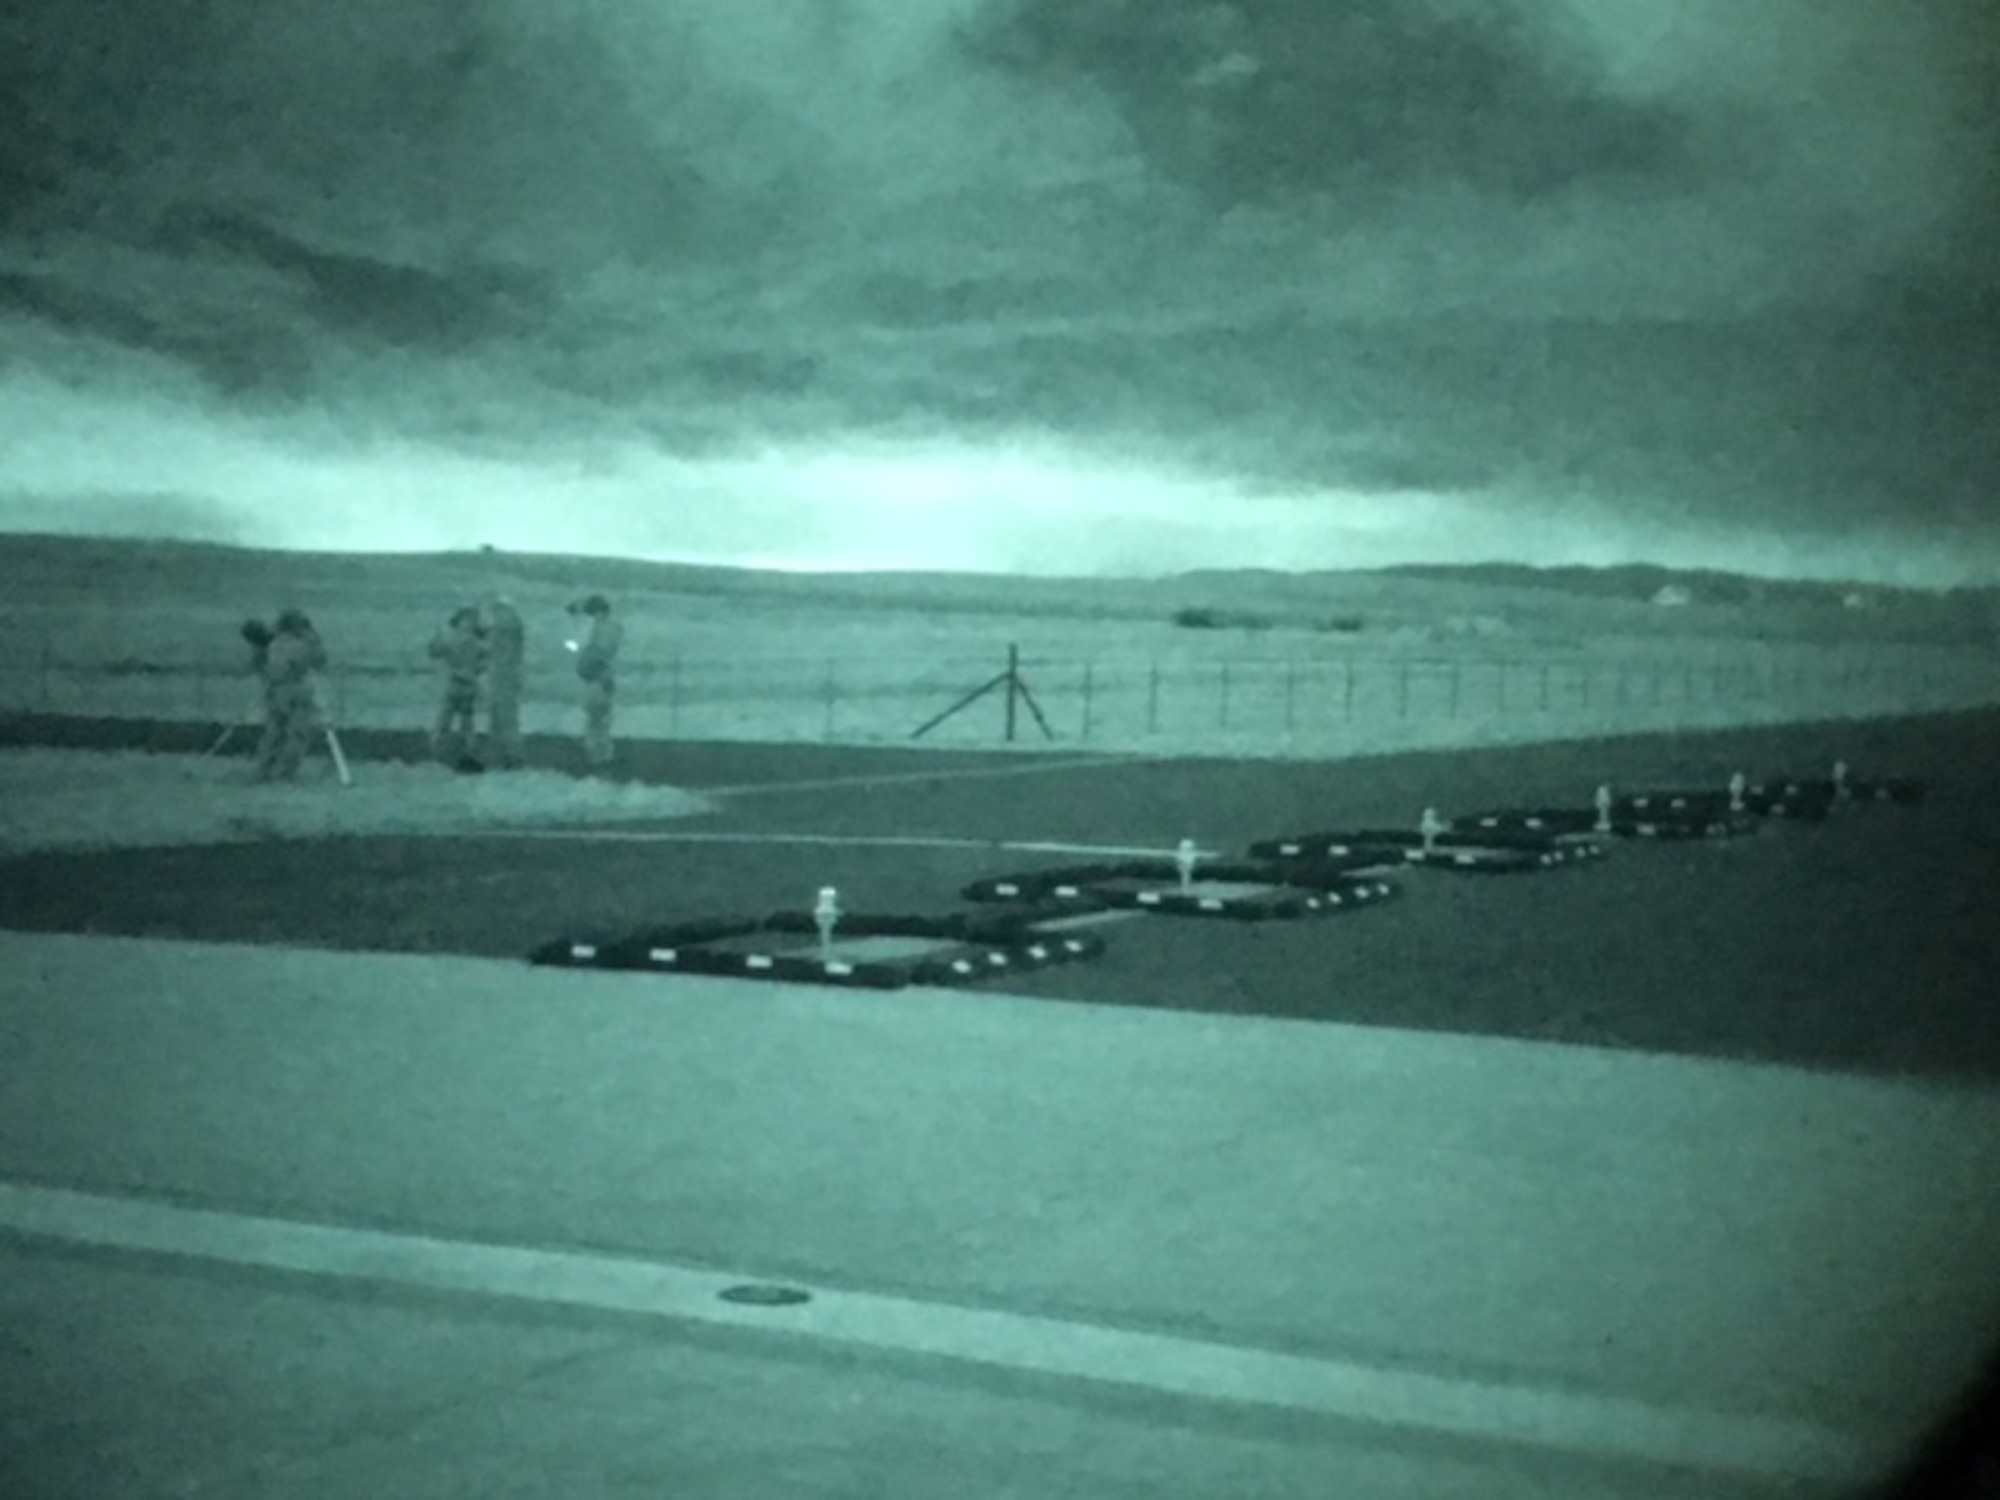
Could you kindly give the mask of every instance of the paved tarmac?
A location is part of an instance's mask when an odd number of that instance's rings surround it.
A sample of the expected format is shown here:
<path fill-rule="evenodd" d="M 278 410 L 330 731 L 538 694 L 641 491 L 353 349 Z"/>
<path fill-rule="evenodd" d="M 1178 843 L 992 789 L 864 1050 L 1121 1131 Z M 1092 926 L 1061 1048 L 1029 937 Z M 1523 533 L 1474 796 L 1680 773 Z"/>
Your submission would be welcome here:
<path fill-rule="evenodd" d="M 1008 1497 L 1012 1500 L 1295 1500 L 1327 1494 L 1502 1500 L 1533 1496 L 1652 1500 L 1677 1494 L 1729 1497 L 1774 1494 L 1770 1487 L 1710 1478 L 1677 1486 L 1652 1470 L 1432 1441 L 1395 1441 L 1348 1426 L 904 1360 L 569 1320 L 545 1312 L 268 1282 L 235 1274 L 0 1249 L 0 1312 L 11 1332 L 0 1387 L 0 1491 L 23 1500 L 210 1496 L 218 1500 L 394 1500 L 700 1497 L 704 1500 Z"/>
<path fill-rule="evenodd" d="M 2000 1078 L 2000 1016 L 1990 1002 L 2000 936 L 2000 714 L 1925 720 L 1334 762 L 1167 761 L 846 747 L 643 744 L 628 747 L 622 774 L 715 793 L 716 815 L 646 828 L 513 837 L 369 838 L 40 856 L 0 863 L 0 912 L 10 928 L 513 958 L 564 935 L 606 937 L 681 922 L 805 911 L 829 883 L 852 913 L 940 915 L 965 908 L 958 892 L 973 879 L 1091 859 L 1090 850 L 1169 849 L 1184 836 L 1215 852 L 1306 829 L 1413 824 L 1425 805 L 1453 816 L 1494 807 L 1586 803 L 1592 786 L 1720 786 L 1731 772 L 1811 774 L 1844 755 L 1860 772 L 1922 776 L 1932 793 L 1919 807 L 1865 807 L 1819 825 L 1780 825 L 1728 844 L 1620 844 L 1600 865 L 1520 878 L 1409 874 L 1406 900 L 1358 917 L 1264 924 L 1165 922 L 1110 933 L 1103 961 L 1009 979 L 1010 989 L 1050 999 L 1407 1027 L 1897 1074 Z M 357 756 L 415 751 L 391 739 L 358 743 Z M 55 726 L 71 738 L 109 735 L 106 726 Z M 540 744 L 538 758 L 557 759 L 570 747 Z"/>
<path fill-rule="evenodd" d="M 1879 730 L 1295 767 L 1237 763 L 1054 764 L 1026 758 L 653 746 L 630 769 L 729 793 L 703 844 L 607 840 L 374 841 L 19 860 L 1 870 L 0 1176 L 0 1494 L 39 1495 L 1608 1495 L 1835 1494 L 1903 1449 L 2000 1336 L 2000 1097 L 1994 1093 L 1990 977 L 1993 725 L 1974 718 Z M 1412 875 L 1406 901 L 1356 917 L 1247 927 L 1143 918 L 1110 930 L 1106 960 L 993 988 L 884 994 L 529 969 L 520 948 L 552 927 L 795 905 L 828 877 L 890 909 L 935 909 L 962 880 L 1019 862 L 990 840 L 1232 845 L 1291 827 L 1398 820 L 1398 808 L 1560 800 L 1584 765 L 1625 783 L 1814 764 L 1829 751 L 1933 780 L 1934 798 L 1717 847 L 1620 848 L 1602 867 L 1488 881 Z M 737 1284 L 797 1288 L 804 1303 L 747 1306 L 718 1296 Z"/>
<path fill-rule="evenodd" d="M 1991 1162 L 2000 1154 L 2000 1100 L 1989 1090 L 1925 1087 L 1563 1047 L 926 991 L 879 997 L 773 985 L 747 1006 L 738 982 L 555 972 L 473 960 L 34 936 L 6 938 L 0 1216 L 36 1312 L 9 1324 L 16 1449 L 106 1479 L 94 1430 L 117 1429 L 158 1480 L 122 1493 L 439 1493 L 492 1461 L 484 1436 L 530 1397 L 547 1426 L 512 1433 L 524 1465 L 557 1463 L 568 1426 L 660 1400 L 664 1367 L 683 1372 L 688 1428 L 719 1449 L 714 1494 L 756 1494 L 772 1389 L 795 1385 L 825 1434 L 798 1460 L 797 1494 L 964 1490 L 919 1467 L 919 1452 L 990 1493 L 1301 1493 L 1351 1477 L 1358 1491 L 1527 1494 L 1803 1493 L 1883 1463 L 1968 1375 L 2000 1314 L 1984 1271 L 2000 1254 Z M 889 1403 L 938 1435 L 878 1469 L 881 1410 L 842 1426 L 842 1401 Z M 624 1494 L 686 1456 L 657 1432 L 625 1456 Z M 716 1294 L 739 1282 L 804 1288 L 804 1307 L 741 1310 Z M 1192 1464 L 1162 1491 L 1152 1435 L 1173 1432 Z M 89 1285 L 95 1268 L 134 1311 L 111 1327 Z M 354 1303 L 370 1308 L 367 1355 L 350 1348 Z M 237 1291 L 271 1318 L 232 1331 Z M 329 1379 L 348 1393 L 322 1412 L 311 1394 Z M 520 1347 L 488 1354 L 523 1318 Z"/>

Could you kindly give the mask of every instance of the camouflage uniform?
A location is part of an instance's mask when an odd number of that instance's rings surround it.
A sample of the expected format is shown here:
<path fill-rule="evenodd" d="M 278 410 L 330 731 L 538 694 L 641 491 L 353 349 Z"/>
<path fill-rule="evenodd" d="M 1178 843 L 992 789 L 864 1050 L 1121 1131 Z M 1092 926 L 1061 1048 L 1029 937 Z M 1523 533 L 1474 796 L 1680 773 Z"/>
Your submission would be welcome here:
<path fill-rule="evenodd" d="M 520 715 L 526 630 L 521 616 L 508 598 L 497 595 L 488 601 L 484 616 L 488 639 L 488 757 L 491 765 L 513 770 L 524 765 Z"/>
<path fill-rule="evenodd" d="M 574 608 L 591 620 L 587 635 L 578 647 L 577 674 L 584 684 L 585 727 L 583 745 L 586 762 L 593 766 L 608 765 L 614 756 L 611 732 L 615 699 L 615 663 L 622 641 L 622 626 L 611 616 L 609 602 L 595 594 Z"/>
<path fill-rule="evenodd" d="M 307 751 L 324 732 L 316 677 L 327 665 L 325 646 L 307 617 L 295 609 L 280 614 L 273 634 L 259 653 L 258 669 L 263 680 L 265 723 L 257 754 L 255 777 L 262 781 L 295 779 Z"/>
<path fill-rule="evenodd" d="M 427 653 L 445 667 L 444 695 L 430 738 L 432 754 L 453 765 L 469 753 L 483 676 L 487 665 L 487 644 L 478 627 L 477 611 L 461 608 L 432 639 Z"/>

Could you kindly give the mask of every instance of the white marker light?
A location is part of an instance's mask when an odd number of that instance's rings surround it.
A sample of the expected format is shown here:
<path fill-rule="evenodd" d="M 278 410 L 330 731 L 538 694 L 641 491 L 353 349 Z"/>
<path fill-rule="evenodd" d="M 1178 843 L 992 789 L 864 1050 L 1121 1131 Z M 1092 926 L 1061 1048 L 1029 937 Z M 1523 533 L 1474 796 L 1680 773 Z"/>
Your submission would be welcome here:
<path fill-rule="evenodd" d="M 833 934 L 841 915 L 836 887 L 827 886 L 819 889 L 812 915 L 818 934 L 822 958 L 827 955 L 831 946 Z"/>

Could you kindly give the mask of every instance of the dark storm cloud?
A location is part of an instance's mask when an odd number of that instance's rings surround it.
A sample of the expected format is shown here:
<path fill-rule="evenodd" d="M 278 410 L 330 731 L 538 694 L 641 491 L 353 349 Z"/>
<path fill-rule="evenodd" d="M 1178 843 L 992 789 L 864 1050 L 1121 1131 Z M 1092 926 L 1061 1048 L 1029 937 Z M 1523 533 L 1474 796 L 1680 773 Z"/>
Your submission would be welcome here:
<path fill-rule="evenodd" d="M 220 253 L 277 273 L 308 301 L 317 317 L 336 331 L 352 331 L 402 345 L 445 350 L 504 335 L 524 325 L 548 298 L 547 278 L 475 264 L 444 271 L 320 248 L 240 211 L 182 206 L 164 217 L 153 242 L 183 254 Z"/>
<path fill-rule="evenodd" d="M 771 0 L 759 6 L 458 4 L 361 0 L 331 8 L 268 0 L 84 1 L 15 6 L 0 54 L 0 172 L 16 231 L 82 226 L 185 246 L 189 229 L 291 276 L 310 316 L 418 343 L 516 329 L 523 266 L 577 281 L 608 260 L 674 269 L 776 255 L 773 279 L 821 286 L 805 312 L 871 326 L 929 304 L 951 323 L 1009 315 L 986 294 L 1021 265 L 1115 300 L 1089 273 L 1103 265 L 1154 298 L 1197 303 L 1271 274 L 1334 311 L 1478 302 L 1491 310 L 1696 313 L 1847 291 L 1860 279 L 1938 260 L 1992 186 L 1967 111 L 1976 80 L 1946 76 L 1966 22 L 1947 4 L 1575 0 L 1534 5 L 1440 0 L 991 0 L 891 6 L 884 0 Z M 900 277 L 906 294 L 885 303 L 870 291 Z M 1239 211 L 1219 246 L 1216 210 Z"/>
<path fill-rule="evenodd" d="M 211 497 L 160 492 L 67 493 L 55 495 L 22 492 L 0 485 L 0 514 L 6 517 L 8 531 L 26 534 L 192 537 L 228 545 L 256 546 L 267 539 L 260 528 L 231 503 Z"/>
<path fill-rule="evenodd" d="M 1571 0 L 758 0 L 758 4 L 419 0 L 49 0 L 0 10 L 0 319 L 73 387 L 103 376 L 169 430 L 182 374 L 199 380 L 218 419 L 306 416 L 350 442 L 435 443 L 482 455 L 631 443 L 696 456 L 873 436 L 984 449 L 1051 434 L 1137 464 L 1388 495 L 1497 489 L 1614 509 L 1637 537 L 1758 519 L 1853 535 L 1890 524 L 1978 529 L 2000 460 L 1983 419 L 1999 359 L 1984 238 L 1995 228 L 1994 25 L 1978 0 Z"/>
<path fill-rule="evenodd" d="M 1161 167 L 1226 200 L 1330 191 L 1346 194 L 1459 181 L 1522 196 L 1610 182 L 1638 185 L 1682 171 L 1681 114 L 1664 104 L 1635 102 L 1604 93 L 1577 54 L 1566 55 L 1505 6 L 1443 7 L 1421 0 L 1270 0 L 1246 6 L 1188 0 L 1005 0 L 989 9 L 971 35 L 976 53 L 1031 75 L 1086 77 L 1111 93 Z"/>

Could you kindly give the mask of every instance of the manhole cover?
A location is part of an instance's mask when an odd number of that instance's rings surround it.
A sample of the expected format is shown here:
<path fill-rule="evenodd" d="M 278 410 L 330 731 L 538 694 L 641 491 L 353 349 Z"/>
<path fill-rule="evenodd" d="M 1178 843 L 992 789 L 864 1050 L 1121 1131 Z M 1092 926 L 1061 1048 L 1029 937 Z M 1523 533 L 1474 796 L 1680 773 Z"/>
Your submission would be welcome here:
<path fill-rule="evenodd" d="M 755 1306 L 781 1306 L 801 1304 L 810 1300 L 810 1293 L 800 1288 L 771 1284 L 751 1284 L 734 1285 L 718 1293 L 721 1300 Z"/>

